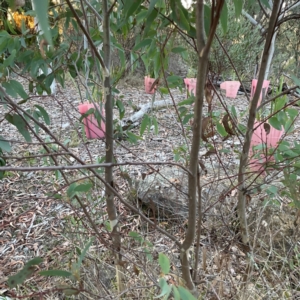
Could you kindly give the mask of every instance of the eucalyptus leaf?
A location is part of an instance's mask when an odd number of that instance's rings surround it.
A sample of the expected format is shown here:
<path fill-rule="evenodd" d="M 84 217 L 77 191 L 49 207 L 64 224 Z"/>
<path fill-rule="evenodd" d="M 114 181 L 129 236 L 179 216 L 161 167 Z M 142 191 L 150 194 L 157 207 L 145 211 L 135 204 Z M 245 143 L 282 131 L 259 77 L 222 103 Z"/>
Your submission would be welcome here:
<path fill-rule="evenodd" d="M 50 118 L 47 112 L 44 108 L 39 105 L 35 105 L 35 106 L 40 112 L 43 117 L 46 124 L 49 125 L 50 125 L 51 121 L 50 123 Z"/>
<path fill-rule="evenodd" d="M 0 149 L 2 149 L 2 151 L 11 152 L 11 148 L 10 144 L 6 139 L 5 141 L 4 137 L 0 135 Z M 1 150 L 0 152 L 1 154 Z"/>
<path fill-rule="evenodd" d="M 35 268 L 32 267 L 39 264 L 43 261 L 41 258 L 37 257 L 38 258 L 35 258 L 26 263 L 22 269 L 15 275 L 9 277 L 8 280 L 8 284 L 10 288 L 16 287 L 17 285 L 21 284 L 35 272 Z"/>
<path fill-rule="evenodd" d="M 168 274 L 170 271 L 170 261 L 168 257 L 164 254 L 163 253 L 159 253 L 159 264 L 164 275 Z"/>
<path fill-rule="evenodd" d="M 235 14 L 236 18 L 240 18 L 239 17 L 241 14 L 243 6 L 243 0 L 233 0 L 235 8 Z"/>
<path fill-rule="evenodd" d="M 34 10 L 36 13 L 39 25 L 49 45 L 53 46 L 51 32 L 49 24 L 48 11 L 49 1 L 47 0 L 32 0 Z"/>

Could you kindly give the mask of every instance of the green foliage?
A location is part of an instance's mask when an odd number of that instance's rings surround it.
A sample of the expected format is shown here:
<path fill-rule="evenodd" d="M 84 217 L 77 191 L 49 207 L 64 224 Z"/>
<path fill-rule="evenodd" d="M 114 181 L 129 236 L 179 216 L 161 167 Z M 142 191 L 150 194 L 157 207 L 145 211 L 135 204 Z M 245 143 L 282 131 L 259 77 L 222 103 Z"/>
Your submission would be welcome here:
<path fill-rule="evenodd" d="M 24 99 L 24 100 L 28 98 L 28 94 L 25 92 L 23 87 L 22 84 L 15 80 L 10 80 L 6 82 L 1 83 L 3 84 L 2 85 L 6 90 L 7 93 L 11 96 L 15 98 L 16 98 L 18 94 Z"/>
<path fill-rule="evenodd" d="M 69 278 L 78 282 L 82 281 L 81 280 L 80 275 L 80 270 L 83 260 L 86 255 L 88 250 L 94 241 L 93 237 L 86 245 L 82 251 L 78 247 L 77 249 L 79 256 L 77 262 L 72 264 L 71 272 L 63 270 L 50 270 L 40 271 L 39 274 L 43 276 L 60 277 L 65 278 Z M 43 261 L 41 258 L 37 257 L 26 263 L 21 271 L 14 275 L 8 278 L 8 283 L 11 288 L 23 284 L 25 280 L 29 278 L 35 271 L 34 266 L 39 264 Z M 80 292 L 75 288 L 69 285 L 61 285 L 57 287 L 61 289 L 65 295 L 76 295 Z"/>
<path fill-rule="evenodd" d="M 148 261 L 152 262 L 153 260 L 152 252 L 153 246 L 153 244 L 142 237 L 140 233 L 132 231 L 129 232 L 129 237 L 133 238 L 137 243 L 141 245 L 144 252 Z"/>
<path fill-rule="evenodd" d="M 39 25 L 49 45 L 53 45 L 52 37 L 49 22 L 48 15 L 48 11 L 49 1 L 47 0 L 32 0 L 33 2 L 34 8 L 38 19 Z"/>
<path fill-rule="evenodd" d="M 20 284 L 24 283 L 24 281 L 32 275 L 35 271 L 35 270 L 34 266 L 40 264 L 42 261 L 42 259 L 37 257 L 38 258 L 35 258 L 26 263 L 21 271 L 20 271 L 15 275 L 9 277 L 8 279 L 8 283 L 9 287 L 13 288 Z"/>
<path fill-rule="evenodd" d="M 163 274 L 168 274 L 170 271 L 170 262 L 168 258 L 165 254 L 161 253 L 159 253 L 159 264 L 161 268 Z"/>
<path fill-rule="evenodd" d="M 8 122 L 15 126 L 18 130 L 23 136 L 27 142 L 31 142 L 31 137 L 28 130 L 27 131 L 27 126 L 24 119 L 25 119 L 23 115 L 23 117 L 17 114 L 6 114 L 6 116 L 5 117 Z"/>
<path fill-rule="evenodd" d="M 169 259 L 165 254 L 161 253 L 159 255 L 159 263 L 161 270 L 161 276 L 159 280 L 159 285 L 161 289 L 161 293 L 156 297 L 154 298 L 159 298 L 163 297 L 163 299 L 168 299 L 171 293 L 172 292 L 175 299 L 178 300 L 182 299 L 183 300 L 196 300 L 196 298 L 185 288 L 181 286 L 177 287 L 173 285 L 168 283 L 164 277 L 164 276 L 169 274 L 170 270 L 170 263 Z"/>
<path fill-rule="evenodd" d="M 253 27 L 248 20 L 241 16 L 242 5 L 241 1 L 228 1 L 226 7 L 223 8 L 221 22 L 221 27 L 219 26 L 217 30 L 217 35 L 219 38 L 226 51 L 232 60 L 237 70 L 244 80 L 250 80 L 253 76 L 253 71 L 256 64 L 257 55 L 259 57 L 263 48 L 263 43 L 260 43 L 261 36 L 259 30 Z M 233 69 L 227 57 L 217 41 L 214 39 L 211 51 L 210 60 L 210 71 L 214 74 L 220 74 L 223 76 L 224 80 L 232 77 Z M 195 65 L 196 57 L 194 53 L 190 53 L 190 64 Z M 205 16 L 209 13 L 210 9 L 209 7 L 205 7 Z M 210 24 L 210 20 L 207 20 L 207 26 Z"/>
<path fill-rule="evenodd" d="M 39 105 L 35 105 L 35 107 L 38 109 L 46 124 L 49 125 L 51 124 L 50 119 L 50 118 L 47 112 L 44 108 Z"/>
<path fill-rule="evenodd" d="M 228 26 L 228 10 L 227 5 L 225 0 L 221 13 L 221 16 L 220 20 L 223 31 L 226 35 L 227 32 Z"/>
<path fill-rule="evenodd" d="M 178 146 L 178 147 L 173 149 L 174 156 L 174 160 L 177 162 L 184 162 L 187 167 L 189 160 L 189 155 L 187 145 L 183 144 L 185 145 Z"/>
<path fill-rule="evenodd" d="M 79 257 L 77 262 L 72 264 L 72 274 L 74 278 L 78 281 L 80 281 L 80 270 L 83 260 L 85 257 L 88 250 L 92 244 L 94 240 L 94 238 L 87 243 L 82 252 L 81 252 L 79 248 L 78 248 L 80 256 Z"/>
<path fill-rule="evenodd" d="M 153 125 L 154 133 L 157 134 L 158 134 L 158 125 L 157 120 L 154 116 L 150 116 L 147 114 L 145 114 L 141 123 L 140 132 L 140 136 L 142 136 L 147 128 L 148 128 L 148 133 L 152 127 Z"/>
<path fill-rule="evenodd" d="M 233 1 L 235 8 L 235 14 L 236 18 L 240 18 L 239 17 L 241 14 L 243 6 L 243 0 L 233 0 Z"/>
<path fill-rule="evenodd" d="M 93 185 L 92 183 L 86 183 L 80 184 L 72 183 L 69 187 L 67 191 L 67 194 L 69 198 L 73 198 L 80 193 L 85 193 L 89 192 Z"/>
<path fill-rule="evenodd" d="M 11 148 L 10 143 L 6 140 L 5 140 L 3 136 L 0 135 L 0 151 L 2 151 L 11 152 Z"/>

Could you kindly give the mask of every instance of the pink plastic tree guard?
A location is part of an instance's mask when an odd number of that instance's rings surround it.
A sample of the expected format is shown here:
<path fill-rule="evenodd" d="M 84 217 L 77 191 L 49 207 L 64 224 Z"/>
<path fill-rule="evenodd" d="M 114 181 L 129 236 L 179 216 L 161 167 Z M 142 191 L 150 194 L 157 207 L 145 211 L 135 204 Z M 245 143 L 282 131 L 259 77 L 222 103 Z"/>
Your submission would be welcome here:
<path fill-rule="evenodd" d="M 101 121 L 100 128 L 94 114 L 91 114 L 86 117 L 83 120 L 86 136 L 89 139 L 101 139 L 105 138 L 105 130 L 106 130 L 104 121 L 102 119 Z M 86 113 L 89 109 L 94 108 L 95 108 L 94 104 L 91 104 L 87 102 L 84 103 L 79 105 L 78 108 L 80 113 L 82 114 Z M 104 115 L 104 110 L 102 110 L 102 115 Z M 97 106 L 99 110 L 99 105 L 97 105 Z"/>
<path fill-rule="evenodd" d="M 262 172 L 264 169 L 264 164 L 274 160 L 274 156 L 269 154 L 268 153 L 271 148 L 276 148 L 278 142 L 283 134 L 284 130 L 278 130 L 270 126 L 270 131 L 268 135 L 267 135 L 262 122 L 256 121 L 253 128 L 256 128 L 253 133 L 250 145 L 250 167 L 253 171 L 258 172 Z M 253 151 L 253 147 L 263 144 L 263 149 Z M 261 152 L 260 158 L 252 158 L 256 152 Z"/>
<path fill-rule="evenodd" d="M 226 90 L 226 97 L 231 98 L 236 98 L 237 94 L 238 91 L 240 86 L 240 82 L 238 81 L 226 81 L 222 83 L 221 82 L 220 88 Z"/>
<path fill-rule="evenodd" d="M 197 79 L 195 78 L 185 78 L 184 81 L 186 88 L 190 94 L 195 96 L 196 94 L 196 89 Z"/>
<path fill-rule="evenodd" d="M 151 89 L 152 86 L 155 81 L 155 79 L 153 78 L 148 77 L 150 76 L 145 76 L 145 92 L 149 94 L 154 94 L 156 90 L 157 86 L 157 85 L 153 86 L 155 87 Z"/>
<path fill-rule="evenodd" d="M 263 169 L 263 165 L 268 161 L 274 160 L 273 155 L 267 155 L 268 149 L 276 147 L 278 142 L 283 134 L 284 130 L 278 130 L 270 126 L 270 131 L 268 135 L 267 135 L 265 130 L 262 124 L 258 121 L 256 121 L 253 128 L 256 128 L 253 133 L 250 145 L 250 157 L 253 157 L 254 153 L 253 152 L 252 147 L 257 146 L 261 144 L 264 145 L 263 150 L 256 150 L 262 152 L 261 157 L 259 158 L 250 158 L 250 167 L 253 171 L 258 172 L 262 172 L 264 168 Z M 258 106 L 261 104 L 262 94 L 266 95 L 268 90 L 269 84 L 268 79 L 263 81 L 262 91 L 258 102 Z M 256 90 L 257 84 L 257 79 L 253 79 L 251 87 L 251 98 L 252 100 Z"/>

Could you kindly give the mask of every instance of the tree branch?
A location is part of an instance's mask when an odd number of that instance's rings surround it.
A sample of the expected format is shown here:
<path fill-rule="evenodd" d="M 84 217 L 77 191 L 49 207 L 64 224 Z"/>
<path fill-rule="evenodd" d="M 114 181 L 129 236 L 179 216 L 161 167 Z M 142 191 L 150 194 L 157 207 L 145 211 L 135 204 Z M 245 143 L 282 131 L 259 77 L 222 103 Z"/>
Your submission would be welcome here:
<path fill-rule="evenodd" d="M 12 171 L 23 172 L 40 171 L 44 171 L 46 172 L 60 170 L 58 171 L 67 170 L 91 169 L 100 168 L 110 168 L 118 166 L 135 165 L 171 165 L 176 166 L 181 168 L 189 174 L 190 174 L 190 171 L 186 168 L 180 164 L 171 162 L 161 162 L 151 161 L 147 161 L 145 162 L 133 162 L 111 163 L 89 164 L 80 165 L 58 166 L 33 167 L 16 167 L 12 166 L 0 167 L 0 171 Z M 46 155 L 39 155 L 39 157 L 56 155 L 55 154 L 57 153 L 50 153 Z M 36 157 L 38 156 L 33 156 Z M 12 157 L 7 157 L 10 158 Z"/>

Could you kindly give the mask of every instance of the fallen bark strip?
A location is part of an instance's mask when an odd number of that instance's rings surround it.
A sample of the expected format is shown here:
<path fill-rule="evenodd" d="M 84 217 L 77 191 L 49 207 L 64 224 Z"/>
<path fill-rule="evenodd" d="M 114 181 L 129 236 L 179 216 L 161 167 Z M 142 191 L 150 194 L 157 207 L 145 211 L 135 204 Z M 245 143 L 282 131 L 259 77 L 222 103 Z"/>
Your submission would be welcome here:
<path fill-rule="evenodd" d="M 138 126 L 141 120 L 145 114 L 151 111 L 151 109 L 156 109 L 165 107 L 169 105 L 173 105 L 173 102 L 170 100 L 159 100 L 161 101 L 156 101 L 152 103 L 148 103 L 144 105 L 141 106 L 140 110 L 129 117 L 122 120 L 121 123 L 122 129 L 125 130 L 130 126 L 136 127 L 137 126 Z"/>

